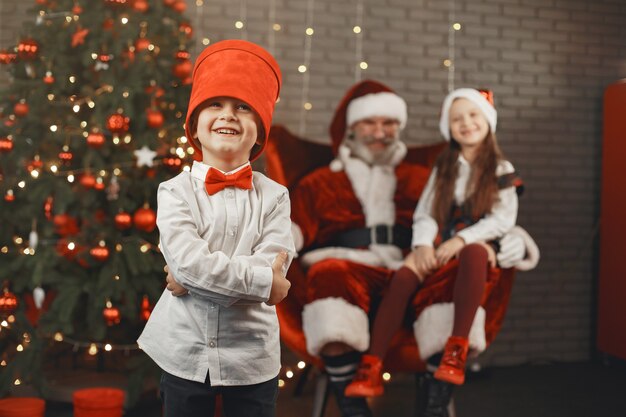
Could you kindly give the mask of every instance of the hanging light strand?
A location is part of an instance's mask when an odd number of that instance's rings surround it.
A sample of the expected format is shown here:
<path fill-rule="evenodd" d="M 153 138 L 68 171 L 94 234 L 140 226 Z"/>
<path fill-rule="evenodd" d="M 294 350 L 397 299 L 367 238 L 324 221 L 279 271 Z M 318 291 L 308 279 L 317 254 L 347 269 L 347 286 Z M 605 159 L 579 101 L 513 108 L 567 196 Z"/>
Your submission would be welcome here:
<path fill-rule="evenodd" d="M 448 92 L 454 91 L 455 75 L 455 31 L 456 33 L 455 24 L 455 0 L 449 0 L 449 12 L 448 35 L 448 59 L 445 61 L 445 65 L 447 65 L 448 71 Z"/>
<path fill-rule="evenodd" d="M 356 37 L 355 40 L 355 83 L 360 81 L 362 77 L 362 73 L 363 69 L 368 68 L 363 60 L 363 25 L 363 0 L 357 0 L 356 9 L 356 14 L 355 25 L 353 31 Z"/>
<path fill-rule="evenodd" d="M 269 51 L 273 56 L 275 53 L 275 32 L 279 26 L 276 22 L 276 0 L 270 0 L 268 15 L 269 24 L 268 25 L 268 41 Z"/>
<path fill-rule="evenodd" d="M 204 0 L 196 0 L 196 10 L 194 24 L 195 26 L 194 31 L 196 34 L 200 33 L 200 24 L 204 21 L 203 17 L 204 9 Z M 203 39 L 197 35 L 194 44 L 194 52 L 197 57 L 202 50 L 204 45 L 202 43 Z"/>
<path fill-rule="evenodd" d="M 247 0 L 240 0 L 240 20 L 236 22 L 236 28 L 241 30 L 241 39 L 246 40 L 247 40 Z"/>
<path fill-rule="evenodd" d="M 299 68 L 299 70 L 302 74 L 302 83 L 301 108 L 299 132 L 300 136 L 304 136 L 306 132 L 306 126 L 307 112 L 312 108 L 312 104 L 309 101 L 309 82 L 310 84 L 309 68 L 311 59 L 312 39 L 314 32 L 313 24 L 314 8 L 315 0 L 307 0 L 307 7 L 304 49 L 304 63 Z"/>

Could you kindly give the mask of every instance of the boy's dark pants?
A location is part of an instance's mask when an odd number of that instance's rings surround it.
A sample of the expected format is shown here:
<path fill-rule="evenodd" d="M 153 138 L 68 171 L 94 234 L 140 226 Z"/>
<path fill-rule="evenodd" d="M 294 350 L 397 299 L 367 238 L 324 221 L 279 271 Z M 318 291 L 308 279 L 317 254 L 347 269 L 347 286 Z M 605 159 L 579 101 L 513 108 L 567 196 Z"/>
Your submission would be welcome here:
<path fill-rule="evenodd" d="M 253 385 L 211 387 L 209 378 L 203 383 L 188 380 L 163 372 L 160 385 L 161 396 L 163 403 L 163 417 L 213 417 L 216 403 L 216 395 L 221 394 L 222 398 L 223 413 L 225 417 L 275 417 L 275 406 L 278 394 L 278 376 L 266 382 Z"/>

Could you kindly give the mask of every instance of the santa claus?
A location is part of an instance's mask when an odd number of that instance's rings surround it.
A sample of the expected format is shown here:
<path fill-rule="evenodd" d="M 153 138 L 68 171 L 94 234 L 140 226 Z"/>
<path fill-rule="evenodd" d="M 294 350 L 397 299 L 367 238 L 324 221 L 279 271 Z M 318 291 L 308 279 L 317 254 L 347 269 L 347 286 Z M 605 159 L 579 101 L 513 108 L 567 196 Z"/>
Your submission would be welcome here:
<path fill-rule="evenodd" d="M 294 240 L 306 273 L 304 282 L 296 283 L 291 292 L 301 292 L 303 299 L 302 326 L 306 340 L 307 351 L 313 356 L 320 357 L 329 376 L 330 385 L 343 416 L 371 416 L 364 398 L 349 398 L 344 395 L 345 386 L 352 380 L 360 359 L 360 352 L 367 350 L 369 343 L 369 315 L 372 304 L 377 302 L 388 283 L 394 269 L 400 266 L 404 256 L 410 248 L 412 216 L 429 174 L 429 168 L 406 162 L 407 148 L 399 137 L 407 122 L 407 107 L 405 101 L 390 88 L 376 81 L 366 80 L 356 84 L 347 92 L 337 108 L 330 130 L 334 159 L 329 166 L 319 168 L 303 178 L 291 191 L 293 230 Z M 425 299 L 413 304 L 416 313 L 415 334 L 419 346 L 428 346 L 428 356 L 441 350 L 445 342 L 447 306 L 442 309 L 432 308 L 439 300 L 435 297 L 434 303 Z M 502 240 L 498 260 L 501 267 L 533 268 L 539 258 L 535 244 L 526 233 L 519 229 Z M 486 347 L 485 330 L 474 332 L 479 338 L 472 343 L 480 351 Z M 484 321 L 475 323 L 478 329 L 486 327 Z M 445 396 L 438 401 L 447 403 Z M 440 291 L 445 302 L 445 291 Z"/>

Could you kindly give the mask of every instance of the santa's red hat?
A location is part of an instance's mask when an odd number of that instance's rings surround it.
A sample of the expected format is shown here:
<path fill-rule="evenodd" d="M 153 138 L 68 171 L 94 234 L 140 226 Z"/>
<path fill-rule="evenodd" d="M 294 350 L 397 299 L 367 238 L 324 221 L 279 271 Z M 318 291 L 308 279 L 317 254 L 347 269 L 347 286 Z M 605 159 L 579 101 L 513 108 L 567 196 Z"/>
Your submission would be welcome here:
<path fill-rule="evenodd" d="M 389 87 L 379 82 L 372 80 L 363 80 L 349 89 L 339 104 L 337 108 L 329 129 L 332 143 L 333 152 L 337 154 L 338 149 L 344 138 L 347 129 L 356 122 L 365 118 L 377 116 L 390 117 L 398 120 L 401 130 L 406 125 L 407 117 L 407 109 L 406 102 Z"/>
<path fill-rule="evenodd" d="M 282 77 L 279 66 L 271 54 L 261 47 L 253 43 L 242 40 L 224 40 L 216 43 L 206 48 L 197 58 L 193 72 L 193 84 L 186 119 L 185 130 L 186 134 L 197 153 L 201 157 L 202 151 L 192 136 L 194 128 L 192 124 L 196 122 L 192 117 L 194 110 L 205 101 L 214 97 L 229 97 L 244 101 L 260 116 L 264 130 L 264 139 L 260 148 L 254 150 L 249 160 L 255 160 L 262 152 L 268 139 L 274 107 L 279 95 Z"/>

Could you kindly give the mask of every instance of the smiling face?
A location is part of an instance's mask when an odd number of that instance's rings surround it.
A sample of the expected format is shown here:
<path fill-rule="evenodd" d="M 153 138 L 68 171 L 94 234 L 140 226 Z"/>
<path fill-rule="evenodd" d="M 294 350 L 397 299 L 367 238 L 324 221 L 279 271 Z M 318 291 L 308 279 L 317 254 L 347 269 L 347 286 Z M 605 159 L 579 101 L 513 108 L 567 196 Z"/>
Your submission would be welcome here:
<path fill-rule="evenodd" d="M 490 130 L 488 122 L 483 113 L 475 103 L 465 98 L 458 98 L 451 104 L 449 115 L 449 123 L 451 135 L 459 144 L 463 153 L 477 149 L 487 136 Z"/>
<path fill-rule="evenodd" d="M 353 124 L 351 129 L 354 134 L 354 140 L 366 146 L 373 155 L 379 154 L 385 151 L 391 144 L 397 140 L 399 136 L 400 124 L 398 120 L 387 117 L 374 116 L 368 118 L 362 119 Z"/>
<path fill-rule="evenodd" d="M 199 143 L 202 150 L 203 162 L 225 171 L 229 171 L 242 165 L 249 160 L 251 150 L 257 141 L 261 130 L 260 125 L 260 118 L 248 104 L 240 100 L 227 97 L 215 97 L 204 102 L 199 109 L 194 137 Z"/>

